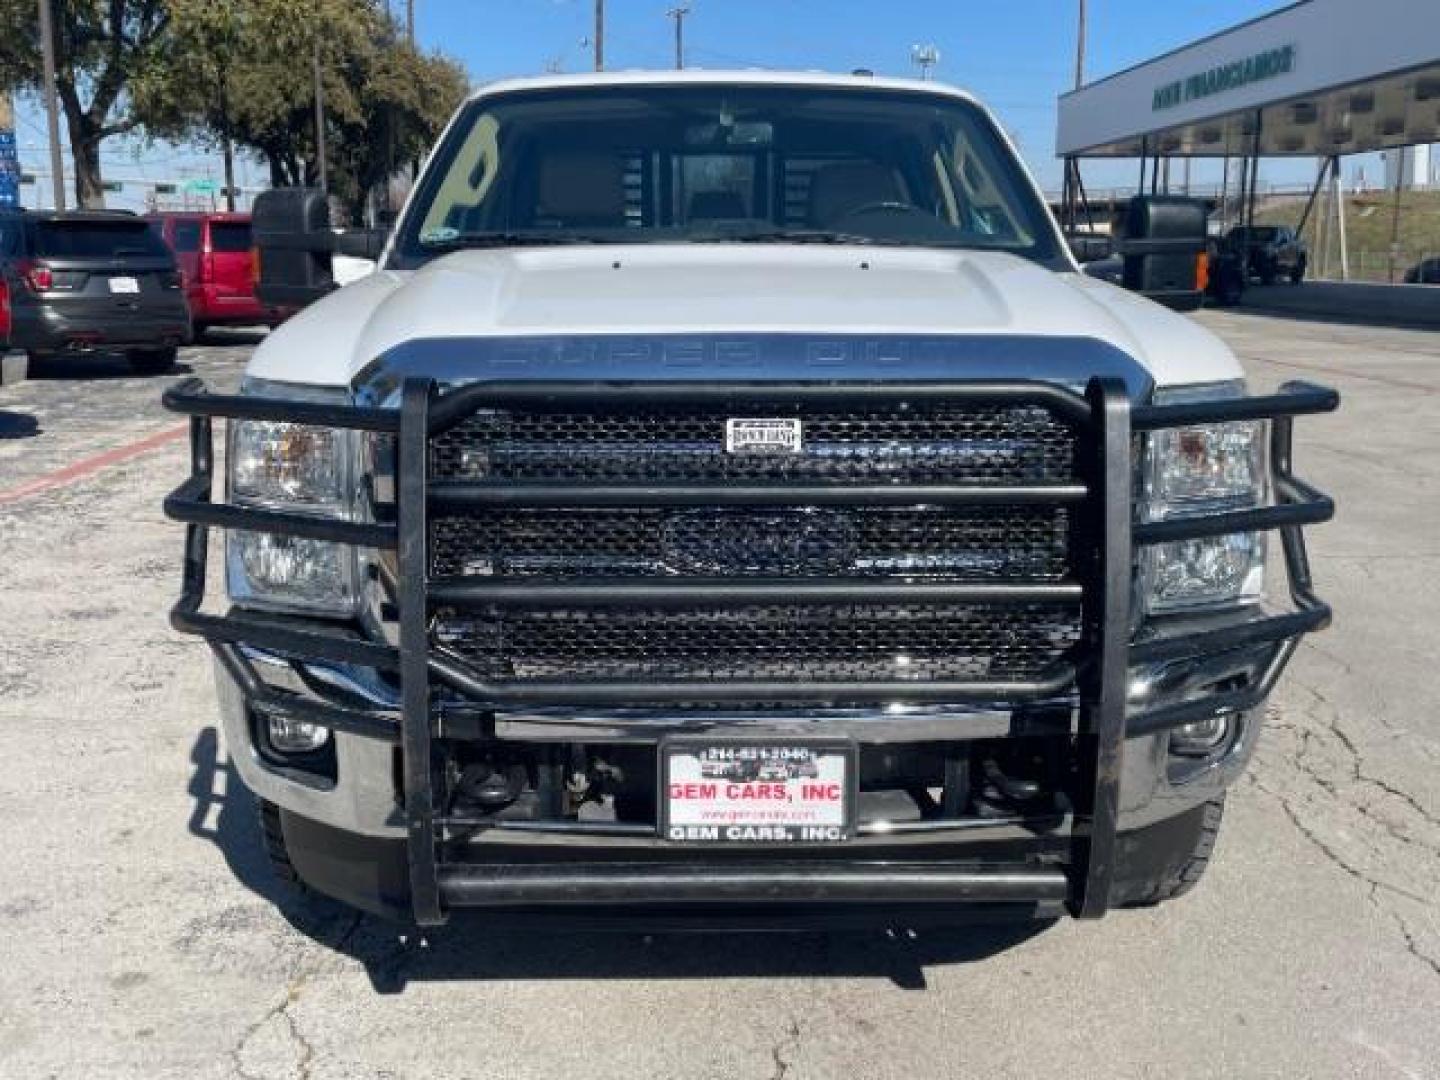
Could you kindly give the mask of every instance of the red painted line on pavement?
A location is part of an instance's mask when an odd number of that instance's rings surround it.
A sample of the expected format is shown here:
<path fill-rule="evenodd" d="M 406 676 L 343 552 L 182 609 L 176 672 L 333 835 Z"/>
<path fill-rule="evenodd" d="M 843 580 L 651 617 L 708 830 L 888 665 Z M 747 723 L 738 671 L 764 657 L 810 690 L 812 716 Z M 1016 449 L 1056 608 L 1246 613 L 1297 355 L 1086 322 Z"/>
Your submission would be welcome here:
<path fill-rule="evenodd" d="M 0 491 L 0 505 L 4 505 L 68 485 L 103 470 L 142 455 L 183 437 L 188 432 L 189 424 L 181 424 L 136 441 L 81 460 L 63 468 L 39 477 L 12 489 Z"/>

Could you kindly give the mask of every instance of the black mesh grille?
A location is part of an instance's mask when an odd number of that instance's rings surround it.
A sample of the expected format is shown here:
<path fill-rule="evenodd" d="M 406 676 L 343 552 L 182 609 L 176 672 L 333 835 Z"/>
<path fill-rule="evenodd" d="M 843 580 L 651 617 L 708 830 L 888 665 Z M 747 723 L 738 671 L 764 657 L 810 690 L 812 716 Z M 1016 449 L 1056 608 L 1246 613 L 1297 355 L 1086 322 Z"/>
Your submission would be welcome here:
<path fill-rule="evenodd" d="M 870 606 L 848 605 L 756 605 L 734 608 L 494 611 L 477 616 L 440 613 L 436 638 L 471 661 L 490 679 L 741 679 L 882 681 L 1003 680 L 1034 678 L 1066 655 L 1079 638 L 1075 607 L 1044 604 L 1009 607 L 978 605 Z"/>
<path fill-rule="evenodd" d="M 438 575 L 489 575 L 515 577 L 706 575 L 711 576 L 914 576 L 966 580 L 995 580 L 1013 576 L 1055 581 L 1067 573 L 1070 514 L 1061 507 L 1000 507 L 958 510 L 918 509 L 748 510 L 670 509 L 500 511 L 480 517 L 439 518 L 431 522 L 431 570 Z"/>
<path fill-rule="evenodd" d="M 506 412 L 480 413 L 431 441 L 431 472 L 436 479 L 546 484 L 921 484 L 1026 485 L 1075 483 L 1077 432 L 1042 407 L 983 407 L 946 403 L 797 406 L 781 401 L 763 405 L 644 408 L 633 411 Z M 521 607 L 437 613 L 435 638 L 474 663 L 484 679 L 511 680 L 1019 681 L 1032 680 L 1072 653 L 1079 635 L 1079 605 L 754 605 L 742 607 L 528 609 Z M 431 573 L 516 578 L 683 577 L 872 578 L 1053 581 L 1072 576 L 1072 512 L 1061 506 L 777 506 L 488 510 L 430 521 Z M 727 453 L 725 439 L 728 418 L 796 418 L 802 422 L 801 452 Z"/>
<path fill-rule="evenodd" d="M 665 481 L 723 482 L 954 483 L 982 484 L 1063 483 L 1074 479 L 1074 433 L 1044 408 L 890 404 L 816 408 L 777 404 L 727 408 L 652 409 L 630 412 L 481 412 L 433 441 L 431 471 L 436 478 L 613 483 Z M 801 453 L 726 453 L 725 420 L 742 415 L 800 419 L 804 433 Z"/>

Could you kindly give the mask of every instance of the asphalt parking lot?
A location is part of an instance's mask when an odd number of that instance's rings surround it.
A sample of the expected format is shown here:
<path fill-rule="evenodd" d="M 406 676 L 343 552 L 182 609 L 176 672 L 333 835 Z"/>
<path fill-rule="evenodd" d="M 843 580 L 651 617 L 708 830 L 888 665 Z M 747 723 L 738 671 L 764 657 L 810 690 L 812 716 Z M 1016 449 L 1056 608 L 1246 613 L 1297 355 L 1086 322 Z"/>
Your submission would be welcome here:
<path fill-rule="evenodd" d="M 157 404 L 168 378 L 133 378 L 120 362 L 87 361 L 0 392 L 0 1077 L 619 1078 L 1037 1077 L 1440 1077 L 1440 698 L 1434 678 L 1440 635 L 1440 333 L 1330 325 L 1232 313 L 1199 316 L 1237 348 L 1258 388 L 1301 377 L 1332 383 L 1346 396 L 1342 413 L 1298 424 L 1300 472 L 1337 496 L 1341 518 L 1313 533 L 1315 576 L 1338 612 L 1334 629 L 1306 643 L 1280 691 L 1253 769 L 1232 794 L 1215 866 L 1194 894 L 1161 909 L 1116 912 L 1100 923 L 895 934 L 658 936 L 500 932 L 467 918 L 422 941 L 378 921 L 288 899 L 270 880 L 250 822 L 252 810 L 218 743 L 205 647 L 170 632 L 163 615 L 179 583 L 180 531 L 162 518 L 159 502 L 187 469 L 181 429 Z M 254 340 L 239 335 L 183 352 L 183 366 L 229 388 Z"/>

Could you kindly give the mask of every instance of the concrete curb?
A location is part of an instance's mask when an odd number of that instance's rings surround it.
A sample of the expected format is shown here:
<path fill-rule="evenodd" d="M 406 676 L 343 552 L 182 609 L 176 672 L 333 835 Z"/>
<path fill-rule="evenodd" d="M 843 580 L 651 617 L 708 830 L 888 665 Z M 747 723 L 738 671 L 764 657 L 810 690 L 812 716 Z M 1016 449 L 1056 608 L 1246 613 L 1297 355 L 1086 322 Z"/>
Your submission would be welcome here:
<path fill-rule="evenodd" d="M 1247 289 L 1238 310 L 1311 320 L 1423 329 L 1440 329 L 1440 287 L 1424 285 L 1394 285 L 1308 281 L 1299 287 L 1287 285 L 1261 286 Z"/>

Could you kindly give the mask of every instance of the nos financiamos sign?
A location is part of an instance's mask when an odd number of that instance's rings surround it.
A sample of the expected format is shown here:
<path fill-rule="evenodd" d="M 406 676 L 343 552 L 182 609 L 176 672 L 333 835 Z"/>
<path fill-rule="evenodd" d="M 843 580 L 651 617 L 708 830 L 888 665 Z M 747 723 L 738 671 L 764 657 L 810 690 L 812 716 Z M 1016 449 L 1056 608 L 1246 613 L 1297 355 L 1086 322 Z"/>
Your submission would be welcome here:
<path fill-rule="evenodd" d="M 1156 88 L 1153 95 L 1152 110 L 1159 111 L 1289 73 L 1294 69 L 1295 45 L 1284 45 L 1227 64 L 1223 64 Z"/>

